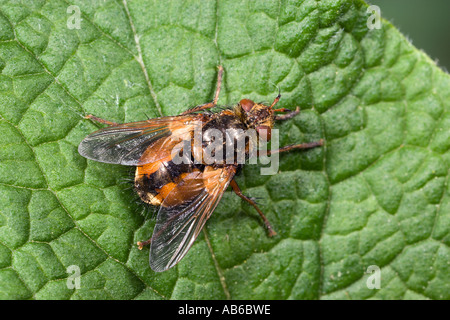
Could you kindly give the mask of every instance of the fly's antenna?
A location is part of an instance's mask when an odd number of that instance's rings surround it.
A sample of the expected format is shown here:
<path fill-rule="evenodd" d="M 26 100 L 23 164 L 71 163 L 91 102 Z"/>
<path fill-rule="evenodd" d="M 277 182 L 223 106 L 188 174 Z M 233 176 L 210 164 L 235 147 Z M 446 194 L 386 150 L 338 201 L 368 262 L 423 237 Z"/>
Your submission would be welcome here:
<path fill-rule="evenodd" d="M 281 97 L 281 94 L 279 93 L 272 103 L 270 107 L 270 109 L 274 109 L 272 108 L 277 104 Z"/>
<path fill-rule="evenodd" d="M 271 83 L 278 89 L 278 94 L 277 96 L 272 103 L 270 107 L 270 109 L 274 109 L 272 108 L 277 104 L 281 97 L 281 86 L 274 84 L 276 83 Z"/>

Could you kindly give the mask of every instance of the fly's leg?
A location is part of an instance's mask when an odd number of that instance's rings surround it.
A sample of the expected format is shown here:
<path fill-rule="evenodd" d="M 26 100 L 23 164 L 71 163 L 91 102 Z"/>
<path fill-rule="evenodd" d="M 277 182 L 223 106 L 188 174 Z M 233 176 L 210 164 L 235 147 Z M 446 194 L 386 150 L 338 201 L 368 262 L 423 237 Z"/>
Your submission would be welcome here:
<path fill-rule="evenodd" d="M 290 109 L 285 108 L 273 109 L 273 108 L 278 102 L 280 100 L 281 96 L 280 91 L 279 93 L 273 102 L 270 107 L 273 111 L 274 112 L 281 112 L 285 113 L 288 112 L 287 114 L 283 115 L 275 115 L 275 120 L 285 120 L 290 119 L 299 114 L 300 110 L 300 109 L 298 106 L 295 111 L 291 111 Z"/>
<path fill-rule="evenodd" d="M 151 243 L 151 239 L 149 239 L 145 241 L 138 241 L 137 243 L 139 251 L 140 250 L 144 249 L 143 248 Z"/>
<path fill-rule="evenodd" d="M 221 84 L 222 84 L 224 70 L 222 66 L 218 66 L 218 75 L 216 87 L 215 93 L 213 101 L 214 106 L 215 105 L 217 105 L 217 103 L 219 96 L 221 88 Z"/>
<path fill-rule="evenodd" d="M 294 117 L 298 114 L 300 113 L 300 109 L 298 106 L 295 111 L 292 111 L 288 109 L 282 108 L 284 109 L 277 109 L 273 111 L 284 112 L 288 112 L 287 114 L 281 115 L 277 115 L 275 116 L 275 120 L 279 120 L 282 121 L 290 119 Z"/>
<path fill-rule="evenodd" d="M 248 197 L 243 194 L 235 180 L 233 179 L 230 184 L 230 185 L 235 193 L 244 200 L 254 207 L 259 214 L 263 220 L 264 223 L 268 230 L 269 234 L 269 236 L 274 236 L 277 234 L 276 233 L 273 229 L 270 223 L 263 213 L 252 199 Z"/>
<path fill-rule="evenodd" d="M 270 155 L 274 153 L 288 152 L 289 151 L 296 149 L 302 149 L 304 150 L 313 148 L 321 146 L 323 146 L 323 138 L 318 141 L 300 144 L 289 145 L 276 150 L 269 150 L 264 153 L 258 152 L 258 156 L 266 155 Z"/>
<path fill-rule="evenodd" d="M 97 117 L 90 114 L 84 117 L 85 119 L 89 119 L 99 123 L 106 124 L 112 126 L 116 126 L 120 124 L 113 122 Z"/>
<path fill-rule="evenodd" d="M 212 108 L 216 106 L 219 96 L 220 93 L 224 70 L 222 66 L 218 66 L 218 72 L 217 83 L 215 92 L 214 99 L 213 101 L 202 105 L 191 108 L 182 113 L 182 115 L 183 115 L 203 110 Z"/>

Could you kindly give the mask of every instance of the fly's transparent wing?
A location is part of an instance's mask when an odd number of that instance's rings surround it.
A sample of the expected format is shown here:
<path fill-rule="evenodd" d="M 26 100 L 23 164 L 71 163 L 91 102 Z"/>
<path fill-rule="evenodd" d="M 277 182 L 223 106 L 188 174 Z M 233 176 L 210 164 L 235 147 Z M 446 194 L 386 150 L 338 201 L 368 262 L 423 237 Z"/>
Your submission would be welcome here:
<path fill-rule="evenodd" d="M 223 168 L 215 169 L 207 166 L 203 172 L 194 172 L 190 173 L 175 187 L 170 192 L 164 200 L 159 210 L 155 227 L 151 241 L 150 254 L 150 265 L 153 270 L 159 272 L 164 271 L 172 267 L 182 259 L 191 247 L 207 220 L 215 209 L 234 175 L 236 171 L 236 167 L 231 166 Z"/>
<path fill-rule="evenodd" d="M 78 150 L 83 157 L 101 162 L 134 166 L 142 165 L 155 160 L 155 158 L 142 157 L 145 152 L 150 153 L 157 154 L 162 146 L 169 149 L 182 139 L 188 136 L 194 129 L 194 123 L 199 119 L 199 115 L 187 115 L 183 116 L 165 117 L 107 127 L 99 130 L 86 137 L 79 145 Z M 151 150 L 152 146 L 155 146 L 155 150 Z"/>

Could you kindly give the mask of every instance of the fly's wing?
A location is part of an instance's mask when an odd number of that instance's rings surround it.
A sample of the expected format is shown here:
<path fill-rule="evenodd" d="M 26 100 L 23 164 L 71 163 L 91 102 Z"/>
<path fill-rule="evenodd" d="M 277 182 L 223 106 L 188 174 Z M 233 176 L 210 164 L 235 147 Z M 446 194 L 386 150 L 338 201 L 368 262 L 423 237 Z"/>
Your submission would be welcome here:
<path fill-rule="evenodd" d="M 83 157 L 101 162 L 134 166 L 142 165 L 157 160 L 155 156 L 151 157 L 143 157 L 144 153 L 156 155 L 163 146 L 170 151 L 179 141 L 188 137 L 193 130 L 196 122 L 201 119 L 201 115 L 194 114 L 192 115 L 165 117 L 107 127 L 99 130 L 86 137 L 79 145 L 78 150 Z M 155 146 L 153 151 L 151 146 Z"/>
<path fill-rule="evenodd" d="M 195 171 L 187 174 L 181 182 L 172 189 L 165 198 L 159 210 L 155 227 L 151 241 L 150 254 L 150 265 L 153 270 L 159 272 L 164 271 L 172 267 L 176 264 L 183 258 L 190 248 L 207 220 L 218 204 L 224 192 L 235 174 L 236 169 L 233 165 L 227 167 L 215 169 L 211 167 L 206 167 L 204 171 Z"/>

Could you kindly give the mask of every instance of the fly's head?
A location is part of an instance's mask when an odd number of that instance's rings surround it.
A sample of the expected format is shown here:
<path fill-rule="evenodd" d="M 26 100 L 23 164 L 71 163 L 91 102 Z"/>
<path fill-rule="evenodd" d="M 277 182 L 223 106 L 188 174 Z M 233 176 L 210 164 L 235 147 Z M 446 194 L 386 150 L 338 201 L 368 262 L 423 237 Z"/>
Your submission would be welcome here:
<path fill-rule="evenodd" d="M 260 103 L 256 103 L 251 100 L 247 99 L 242 99 L 239 103 L 237 107 L 242 120 L 246 124 L 249 129 L 255 129 L 257 133 L 260 137 L 266 141 L 270 139 L 271 135 L 271 130 L 274 124 L 275 115 L 272 106 L 268 106 Z"/>

